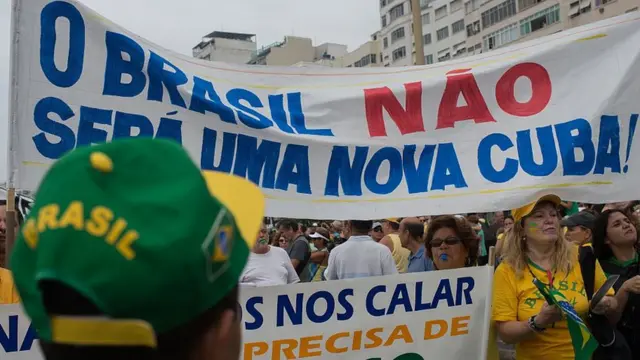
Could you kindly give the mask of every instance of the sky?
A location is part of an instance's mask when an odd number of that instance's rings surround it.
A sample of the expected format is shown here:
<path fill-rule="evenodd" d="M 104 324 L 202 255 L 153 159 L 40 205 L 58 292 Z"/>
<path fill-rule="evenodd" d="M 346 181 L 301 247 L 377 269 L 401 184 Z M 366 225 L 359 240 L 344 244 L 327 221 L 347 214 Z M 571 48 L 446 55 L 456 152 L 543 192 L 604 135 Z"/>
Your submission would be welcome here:
<path fill-rule="evenodd" d="M 79 0 L 84 4 L 114 22 L 143 37 L 169 49 L 185 54 L 191 55 L 191 48 L 199 42 L 203 36 L 213 31 L 243 32 L 257 34 L 258 47 L 280 41 L 287 35 L 292 35 L 311 38 L 316 45 L 326 42 L 338 43 L 347 45 L 350 51 L 370 39 L 370 35 L 379 29 L 379 2 L 375 0 L 325 0 L 319 1 L 299 0 Z M 10 0 L 0 0 L 0 184 L 7 178 L 7 134 L 10 25 Z"/>

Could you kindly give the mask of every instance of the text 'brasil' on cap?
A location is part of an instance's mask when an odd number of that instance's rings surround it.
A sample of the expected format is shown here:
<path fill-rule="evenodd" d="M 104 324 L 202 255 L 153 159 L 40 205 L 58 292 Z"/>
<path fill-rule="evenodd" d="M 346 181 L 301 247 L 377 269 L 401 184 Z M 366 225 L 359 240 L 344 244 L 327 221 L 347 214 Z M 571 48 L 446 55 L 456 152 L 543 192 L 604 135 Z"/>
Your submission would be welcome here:
<path fill-rule="evenodd" d="M 264 211 L 264 198 L 258 187 L 243 178 L 216 172 L 201 172 L 181 146 L 169 140 L 138 139 L 119 140 L 109 143 L 75 150 L 54 163 L 42 180 L 35 203 L 18 236 L 11 261 L 15 282 L 25 309 L 42 339 L 51 342 L 79 343 L 90 343 L 89 335 L 68 329 L 83 329 L 82 324 L 51 319 L 45 309 L 39 285 L 39 281 L 50 280 L 64 283 L 94 303 L 104 314 L 113 319 L 133 319 L 149 325 L 155 333 L 163 333 L 189 321 L 214 306 L 236 286 L 260 227 Z M 117 345 L 118 340 L 110 339 L 105 344 Z"/>

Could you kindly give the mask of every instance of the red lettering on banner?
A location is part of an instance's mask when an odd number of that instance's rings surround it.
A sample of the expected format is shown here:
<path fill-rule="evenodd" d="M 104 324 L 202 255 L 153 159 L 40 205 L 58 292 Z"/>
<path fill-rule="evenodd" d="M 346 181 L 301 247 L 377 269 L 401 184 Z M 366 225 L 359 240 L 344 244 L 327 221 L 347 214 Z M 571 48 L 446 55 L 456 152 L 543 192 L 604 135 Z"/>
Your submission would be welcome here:
<path fill-rule="evenodd" d="M 534 115 L 542 111 L 550 101 L 552 90 L 550 77 L 546 69 L 541 65 L 534 63 L 522 63 L 514 66 L 504 73 L 496 85 L 495 89 L 497 102 L 502 110 L 511 115 L 525 117 Z M 527 77 L 531 83 L 532 91 L 531 97 L 526 103 L 520 103 L 515 97 L 515 83 L 521 77 Z"/>
<path fill-rule="evenodd" d="M 474 76 L 468 72 L 472 69 L 460 69 L 447 72 L 447 80 L 444 92 L 438 109 L 437 124 L 436 129 L 447 128 L 451 128 L 455 126 L 455 122 L 467 120 L 472 120 L 476 123 L 494 122 L 496 121 L 491 114 L 481 93 Z M 458 100 L 461 94 L 466 102 L 465 106 L 458 106 Z"/>
<path fill-rule="evenodd" d="M 370 89 L 364 89 L 365 101 L 365 109 L 367 122 L 370 136 L 387 136 L 386 130 L 383 117 L 383 109 L 386 111 L 397 126 L 402 135 L 425 131 L 422 113 L 422 82 L 405 83 L 406 103 L 406 109 L 402 106 L 390 88 L 386 87 Z"/>

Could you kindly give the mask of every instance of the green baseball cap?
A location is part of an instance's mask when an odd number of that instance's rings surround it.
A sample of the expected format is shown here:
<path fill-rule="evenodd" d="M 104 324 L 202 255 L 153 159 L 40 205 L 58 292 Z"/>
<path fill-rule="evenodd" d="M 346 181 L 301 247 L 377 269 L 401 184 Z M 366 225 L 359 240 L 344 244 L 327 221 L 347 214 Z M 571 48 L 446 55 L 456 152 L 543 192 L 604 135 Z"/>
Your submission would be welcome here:
<path fill-rule="evenodd" d="M 11 260 L 11 267 L 22 302 L 41 339 L 49 342 L 83 345 L 156 345 L 155 334 L 163 333 L 191 320 L 215 305 L 236 286 L 262 222 L 265 204 L 264 197 L 257 186 L 243 178 L 217 172 L 201 172 L 183 148 L 177 143 L 167 140 L 133 138 L 77 149 L 54 163 L 41 182 L 35 202 L 17 238 Z M 57 281 L 73 289 L 91 301 L 106 315 L 95 319 L 64 316 L 49 316 L 45 308 L 39 283 L 45 280 Z"/>

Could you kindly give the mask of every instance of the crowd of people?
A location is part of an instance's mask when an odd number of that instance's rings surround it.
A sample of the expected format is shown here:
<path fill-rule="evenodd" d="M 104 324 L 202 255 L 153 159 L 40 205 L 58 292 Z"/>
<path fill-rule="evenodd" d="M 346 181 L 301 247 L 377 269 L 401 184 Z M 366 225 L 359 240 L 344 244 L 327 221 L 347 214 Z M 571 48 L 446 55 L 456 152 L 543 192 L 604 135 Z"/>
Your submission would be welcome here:
<path fill-rule="evenodd" d="M 124 358 L 111 351 L 115 345 L 124 345 L 128 354 L 131 346 L 184 354 L 193 351 L 209 352 L 208 343 L 233 343 L 233 349 L 217 358 L 234 359 L 239 331 L 236 286 L 269 286 L 444 270 L 483 265 L 495 261 L 492 318 L 501 341 L 515 345 L 517 359 L 574 359 L 574 351 L 563 311 L 543 297 L 533 280 L 560 294 L 589 325 L 599 344 L 593 359 L 640 359 L 640 268 L 638 244 L 639 201 L 596 205 L 563 201 L 553 194 L 510 211 L 368 220 L 324 221 L 263 218 L 255 199 L 246 210 L 236 203 L 229 180 L 215 178 L 222 184 L 213 202 L 203 200 L 201 195 L 171 188 L 175 176 L 155 168 L 130 170 L 146 177 L 157 170 L 154 187 L 143 181 L 135 196 L 153 208 L 141 212 L 138 206 L 105 193 L 96 203 L 96 189 L 120 190 L 112 167 L 132 164 L 128 156 L 148 157 L 151 165 L 157 157 L 179 163 L 189 158 L 179 147 L 151 141 L 147 143 L 118 142 L 78 151 L 43 180 L 44 187 L 35 202 L 37 214 L 17 215 L 15 232 L 19 234 L 12 260 L 13 277 L 8 269 L 8 254 L 3 253 L 6 229 L 6 201 L 0 201 L 0 304 L 22 303 L 40 334 L 47 359 L 101 358 L 98 353 Z M 167 211 L 176 199 L 186 197 L 215 212 L 214 234 L 210 225 L 202 227 L 187 214 L 174 213 L 184 232 L 158 232 L 162 221 L 169 221 Z M 90 329 L 101 328 L 105 314 L 117 318 L 146 320 L 155 338 L 138 335 L 144 330 L 132 323 L 108 323 L 108 327 L 136 335 L 134 340 L 115 336 L 106 340 Z M 110 209 L 95 206 L 85 224 L 82 210 L 72 210 L 66 191 L 81 203 L 110 204 L 131 221 L 118 230 L 119 241 L 106 226 L 115 218 Z M 169 285 L 178 288 L 186 281 L 193 290 L 181 301 L 165 299 L 160 306 L 145 307 L 135 295 L 151 296 Z M 174 164 L 185 168 L 180 177 L 191 175 L 192 186 L 207 188 L 194 165 Z M 156 267 L 183 266 L 186 278 L 178 277 L 175 272 L 156 275 L 152 283 L 145 283 Z M 594 294 L 611 275 L 620 276 L 613 288 L 603 297 L 591 301 Z M 90 168 L 80 163 L 73 173 L 92 173 L 79 180 L 64 178 L 65 168 L 82 161 L 91 163 Z M 140 195 L 163 186 L 173 196 L 161 201 Z M 204 268 L 210 269 L 204 279 L 197 275 L 203 249 L 213 254 Z M 57 337 L 51 323 L 84 331 Z M 186 312 L 169 316 L 161 314 L 168 305 L 189 308 Z M 246 254 L 241 256 L 233 237 L 244 239 Z M 222 289 L 215 298 L 203 297 L 205 289 Z M 66 255 L 70 245 L 88 247 L 75 251 L 73 260 Z M 186 234 L 201 236 L 209 241 L 191 242 Z M 129 238 L 124 226 L 139 225 Z M 57 202 L 69 208 L 56 207 L 55 215 L 48 206 Z M 193 338 L 197 340 L 176 345 L 175 339 Z M 122 286 L 145 291 L 125 293 Z M 251 216 L 256 228 L 246 229 Z M 495 259 L 489 259 L 491 247 L 495 247 Z M 115 187 L 105 187 L 105 181 L 116 182 Z M 79 351 L 78 343 L 92 348 Z M 100 239 L 92 243 L 84 237 Z M 98 318 L 87 323 L 87 316 Z"/>
<path fill-rule="evenodd" d="M 547 301 L 533 283 L 534 279 L 561 293 L 578 313 L 595 326 L 594 335 L 601 345 L 595 352 L 594 359 L 640 359 L 640 273 L 638 234 L 640 219 L 640 203 L 636 201 L 606 204 L 587 204 L 565 201 L 554 195 L 548 195 L 517 209 L 486 214 L 465 214 L 384 219 L 379 221 L 305 221 L 264 219 L 257 243 L 241 280 L 244 285 L 261 286 L 280 285 L 312 281 L 323 281 L 441 270 L 483 265 L 489 262 L 489 249 L 495 246 L 496 271 L 494 281 L 493 319 L 500 339 L 506 343 L 515 345 L 517 359 L 574 359 L 574 353 L 566 319 L 560 309 Z M 611 275 L 620 275 L 619 279 L 605 297 L 590 306 L 591 297 Z"/>

